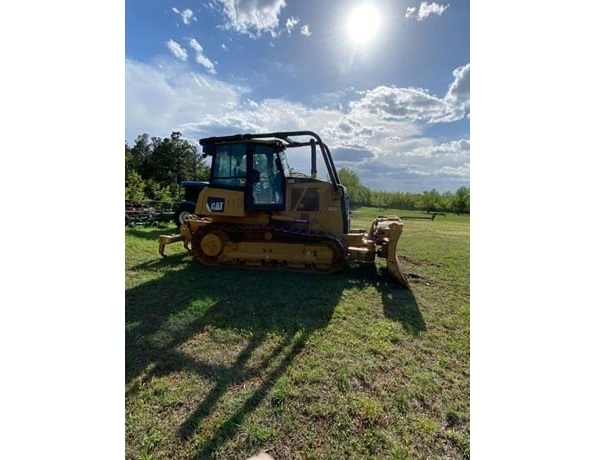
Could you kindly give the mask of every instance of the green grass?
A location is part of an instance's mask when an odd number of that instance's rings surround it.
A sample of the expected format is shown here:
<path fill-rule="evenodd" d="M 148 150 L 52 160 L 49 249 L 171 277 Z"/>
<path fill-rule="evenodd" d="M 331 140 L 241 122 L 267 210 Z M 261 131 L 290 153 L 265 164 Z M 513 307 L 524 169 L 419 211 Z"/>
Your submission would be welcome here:
<path fill-rule="evenodd" d="M 277 459 L 349 459 L 470 458 L 469 375 L 469 217 L 450 215 L 433 220 L 406 220 L 398 251 L 413 285 L 411 291 L 393 282 L 383 269 L 384 263 L 365 265 L 332 275 L 208 267 L 195 263 L 179 243 L 167 247 L 168 259 L 158 256 L 158 234 L 171 232 L 172 227 L 125 229 L 126 257 L 125 453 L 127 459 L 243 459 L 265 449 Z M 352 227 L 367 227 L 374 215 L 384 214 L 376 209 L 361 208 L 354 214 Z M 425 216 L 421 214 L 387 209 L 388 214 Z"/>

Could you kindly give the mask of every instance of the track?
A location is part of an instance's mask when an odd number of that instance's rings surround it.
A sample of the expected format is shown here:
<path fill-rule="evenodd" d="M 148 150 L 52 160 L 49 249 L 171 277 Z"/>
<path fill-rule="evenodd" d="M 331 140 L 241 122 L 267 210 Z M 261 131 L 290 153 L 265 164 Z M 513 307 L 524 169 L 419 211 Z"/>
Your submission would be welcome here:
<path fill-rule="evenodd" d="M 285 268 L 294 270 L 332 273 L 343 270 L 348 249 L 343 239 L 331 234 L 300 229 L 291 225 L 236 225 L 214 222 L 199 228 L 192 236 L 192 249 L 195 260 L 206 265 L 249 266 L 256 268 Z"/>

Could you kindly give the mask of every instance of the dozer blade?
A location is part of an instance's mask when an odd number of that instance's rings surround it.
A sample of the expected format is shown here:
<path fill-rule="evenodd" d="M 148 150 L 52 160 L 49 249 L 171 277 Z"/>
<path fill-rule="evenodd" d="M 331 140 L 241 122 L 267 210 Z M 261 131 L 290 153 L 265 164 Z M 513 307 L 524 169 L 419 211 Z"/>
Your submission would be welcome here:
<path fill-rule="evenodd" d="M 409 288 L 410 286 L 408 278 L 401 269 L 400 260 L 397 255 L 397 245 L 403 230 L 403 223 L 392 222 L 389 226 L 388 244 L 386 260 L 387 260 L 387 271 L 401 284 Z"/>
<path fill-rule="evenodd" d="M 190 232 L 187 226 L 185 224 L 180 227 L 180 234 L 160 235 L 158 240 L 159 244 L 159 254 L 163 257 L 168 257 L 165 253 L 165 246 L 177 242 L 182 242 L 185 249 L 189 251 L 191 250 L 191 239 Z"/>
<path fill-rule="evenodd" d="M 392 257 L 387 258 L 387 269 L 390 274 L 400 283 L 410 289 L 409 281 L 407 277 L 402 271 L 400 267 L 400 261 L 398 256 Z M 392 258 L 393 260 L 389 260 Z"/>
<path fill-rule="evenodd" d="M 171 244 L 175 242 L 183 241 L 186 248 L 186 244 L 184 235 L 180 234 L 175 234 L 171 235 L 159 235 L 159 254 L 163 257 L 167 257 L 164 251 L 166 245 Z"/>

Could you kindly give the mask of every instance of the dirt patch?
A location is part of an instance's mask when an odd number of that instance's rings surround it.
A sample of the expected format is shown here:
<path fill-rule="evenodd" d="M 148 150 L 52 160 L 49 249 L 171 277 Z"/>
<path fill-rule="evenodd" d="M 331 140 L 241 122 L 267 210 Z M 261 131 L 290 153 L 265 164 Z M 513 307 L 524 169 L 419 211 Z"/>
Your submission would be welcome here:
<path fill-rule="evenodd" d="M 424 264 L 433 266 L 437 267 L 441 267 L 442 265 L 438 263 L 423 260 L 412 258 L 405 256 L 402 255 L 398 257 L 408 263 L 419 266 L 424 265 Z"/>

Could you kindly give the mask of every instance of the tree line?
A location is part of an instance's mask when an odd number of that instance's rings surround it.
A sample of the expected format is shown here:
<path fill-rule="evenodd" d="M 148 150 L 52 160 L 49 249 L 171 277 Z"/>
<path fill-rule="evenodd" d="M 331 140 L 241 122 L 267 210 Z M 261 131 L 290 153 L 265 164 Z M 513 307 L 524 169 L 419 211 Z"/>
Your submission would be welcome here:
<path fill-rule="evenodd" d="M 181 137 L 181 133 L 173 131 L 169 138 L 150 137 L 147 133 L 138 136 L 132 147 L 125 143 L 125 201 L 151 201 L 177 202 L 182 198 L 183 192 L 180 183 L 185 180 L 208 180 L 211 166 L 206 164 L 196 146 Z M 374 191 L 363 185 L 355 172 L 347 168 L 342 168 L 338 171 L 342 183 L 348 188 L 351 207 L 367 206 L 411 210 L 422 210 L 430 212 L 445 212 L 470 213 L 470 190 L 466 187 L 460 187 L 453 193 L 449 192 L 441 193 L 434 189 L 420 193 Z"/>
<path fill-rule="evenodd" d="M 458 188 L 454 193 L 448 192 L 440 193 L 434 189 L 420 193 L 375 191 L 361 184 L 358 175 L 352 170 L 342 167 L 338 172 L 342 183 L 347 187 L 349 194 L 349 199 L 352 207 L 366 206 L 410 210 L 421 210 L 431 212 L 452 212 L 461 214 L 470 212 L 470 189 L 464 186 Z"/>
<path fill-rule="evenodd" d="M 144 201 L 151 200 L 169 202 L 180 201 L 182 194 L 180 183 L 185 180 L 205 180 L 209 179 L 210 167 L 204 161 L 196 146 L 181 137 L 181 133 L 173 131 L 169 138 L 151 137 L 145 133 L 137 137 L 132 147 L 125 143 L 125 201 Z"/>

